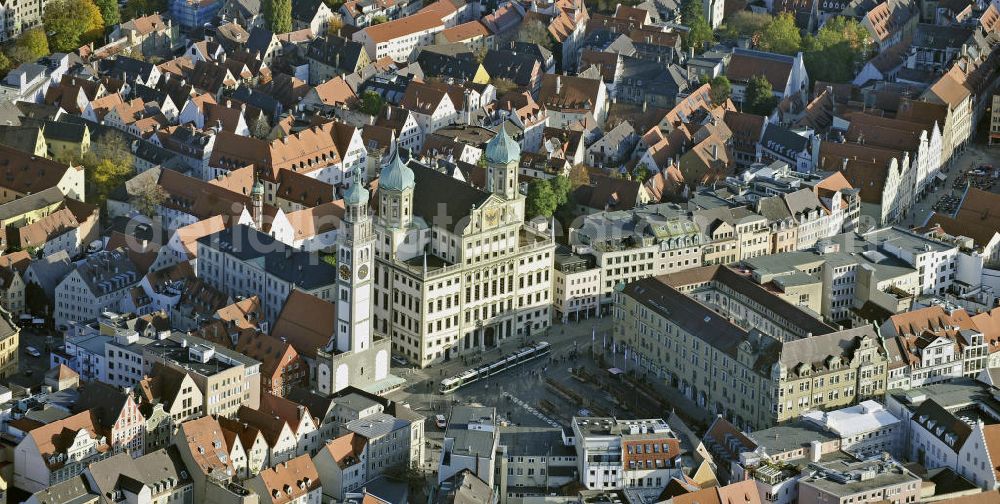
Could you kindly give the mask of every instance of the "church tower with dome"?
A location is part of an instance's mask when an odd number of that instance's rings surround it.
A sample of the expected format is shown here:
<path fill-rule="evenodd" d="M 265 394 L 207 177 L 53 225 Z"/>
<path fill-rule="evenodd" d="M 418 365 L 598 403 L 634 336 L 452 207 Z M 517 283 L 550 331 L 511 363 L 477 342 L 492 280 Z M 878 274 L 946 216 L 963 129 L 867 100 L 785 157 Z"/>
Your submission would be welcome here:
<path fill-rule="evenodd" d="M 520 145 L 510 136 L 506 129 L 501 125 L 498 133 L 487 145 L 485 153 L 487 164 L 486 182 L 487 190 L 504 198 L 510 200 L 520 197 L 518 178 L 518 173 L 521 151 Z"/>

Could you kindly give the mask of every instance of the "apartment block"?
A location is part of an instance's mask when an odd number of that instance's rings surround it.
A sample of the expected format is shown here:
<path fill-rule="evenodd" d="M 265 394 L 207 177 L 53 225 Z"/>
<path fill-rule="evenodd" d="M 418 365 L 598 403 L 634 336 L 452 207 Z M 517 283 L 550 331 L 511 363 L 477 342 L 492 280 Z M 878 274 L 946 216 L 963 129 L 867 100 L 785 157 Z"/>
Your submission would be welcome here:
<path fill-rule="evenodd" d="M 964 377 L 974 378 L 990 365 L 990 348 L 996 346 L 989 343 L 980 325 L 990 333 L 992 318 L 988 313 L 971 316 L 966 310 L 951 303 L 940 302 L 931 306 L 893 315 L 881 327 L 881 333 L 892 362 L 889 375 L 889 388 L 894 389 L 918 388 L 928 384 Z"/>
<path fill-rule="evenodd" d="M 679 440 L 663 419 L 621 420 L 607 417 L 574 417 L 572 423 L 579 481 L 588 489 L 641 489 L 659 492 L 674 478 L 682 476 Z"/>
<path fill-rule="evenodd" d="M 143 353 L 144 372 L 150 375 L 156 363 L 190 375 L 203 397 L 203 410 L 206 415 L 234 416 L 242 405 L 255 409 L 260 406 L 260 362 L 249 358 L 237 352 L 218 346 L 196 337 L 180 334 L 171 334 L 170 336 L 152 342 L 145 346 Z"/>
<path fill-rule="evenodd" d="M 894 461 L 876 460 L 861 460 L 844 462 L 821 462 L 811 469 L 808 475 L 799 481 L 799 494 L 798 503 L 803 504 L 846 504 L 860 502 L 891 502 L 900 504 L 918 502 L 921 496 L 922 479 Z"/>
<path fill-rule="evenodd" d="M 639 370 L 673 387 L 707 411 L 723 416 L 742 428 L 763 428 L 792 418 L 812 409 L 847 406 L 861 400 L 879 396 L 885 389 L 888 360 L 875 331 L 870 325 L 844 330 L 826 324 L 811 314 L 778 298 L 740 273 L 725 267 L 706 266 L 674 274 L 632 282 L 616 293 L 614 337 L 618 343 L 631 349 L 638 356 Z"/>
<path fill-rule="evenodd" d="M 879 402 L 872 400 L 866 400 L 856 405 L 829 411 L 814 410 L 804 413 L 802 418 L 815 424 L 840 437 L 840 449 L 862 458 L 872 457 L 886 452 L 897 458 L 902 456 L 902 440 L 903 430 L 902 421 L 891 413 Z"/>
<path fill-rule="evenodd" d="M 137 267 L 124 249 L 109 251 L 105 250 L 89 256 L 83 261 L 74 265 L 73 269 L 59 282 L 55 289 L 54 318 L 57 326 L 67 326 L 72 323 L 85 322 L 95 319 L 106 309 L 118 309 L 118 304 L 128 291 L 141 280 Z"/>
<path fill-rule="evenodd" d="M 197 243 L 197 276 L 208 284 L 230 296 L 257 297 L 261 300 L 265 319 L 272 324 L 276 320 L 291 290 L 300 290 L 326 300 L 332 300 L 337 272 L 334 267 L 320 260 L 317 254 L 297 250 L 250 226 L 240 224 L 200 238 Z"/>
<path fill-rule="evenodd" d="M 568 246 L 558 246 L 555 252 L 553 272 L 553 288 L 552 292 L 553 316 L 561 318 L 564 323 L 571 319 L 578 320 L 592 316 L 597 316 L 600 310 L 601 272 L 591 257 L 578 255 L 574 253 Z"/>
<path fill-rule="evenodd" d="M 452 409 L 444 436 L 438 468 L 438 485 L 467 470 L 492 488 L 495 480 L 496 456 L 499 445 L 499 434 L 497 428 L 497 413 L 495 408 L 458 405 Z"/>
<path fill-rule="evenodd" d="M 626 211 L 606 211 L 585 216 L 580 227 L 570 230 L 570 240 L 574 253 L 585 258 L 593 258 L 594 268 L 598 274 L 598 301 L 602 308 L 611 304 L 615 285 L 647 277 L 675 272 L 701 265 L 703 250 L 706 238 L 684 209 L 676 204 L 667 203 L 641 207 Z"/>
<path fill-rule="evenodd" d="M 1000 489 L 1000 478 L 992 461 L 1000 457 L 1000 403 L 992 386 L 966 378 L 960 378 L 947 382 L 927 384 L 920 388 L 906 391 L 898 389 L 887 391 L 886 407 L 904 422 L 904 444 L 907 458 L 929 469 L 949 468 L 985 491 Z"/>
<path fill-rule="evenodd" d="M 499 452 L 497 457 L 498 475 L 497 485 L 500 503 L 517 502 L 521 499 L 532 497 L 543 497 L 576 480 L 577 462 L 577 453 L 561 427 L 500 426 Z"/>

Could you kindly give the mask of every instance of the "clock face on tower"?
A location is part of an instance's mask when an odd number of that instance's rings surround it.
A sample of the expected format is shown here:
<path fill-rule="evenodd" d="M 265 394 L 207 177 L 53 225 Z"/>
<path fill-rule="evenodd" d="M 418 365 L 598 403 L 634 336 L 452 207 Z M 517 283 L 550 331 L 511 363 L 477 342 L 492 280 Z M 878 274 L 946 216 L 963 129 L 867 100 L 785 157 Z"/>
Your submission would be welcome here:
<path fill-rule="evenodd" d="M 364 279 L 368 276 L 368 266 L 366 265 L 361 265 L 358 271 L 358 275 L 359 279 L 363 280 Z"/>
<path fill-rule="evenodd" d="M 339 273 L 340 275 L 343 280 L 349 280 L 351 276 L 351 272 L 349 267 L 346 265 L 341 265 L 339 269 Z"/>

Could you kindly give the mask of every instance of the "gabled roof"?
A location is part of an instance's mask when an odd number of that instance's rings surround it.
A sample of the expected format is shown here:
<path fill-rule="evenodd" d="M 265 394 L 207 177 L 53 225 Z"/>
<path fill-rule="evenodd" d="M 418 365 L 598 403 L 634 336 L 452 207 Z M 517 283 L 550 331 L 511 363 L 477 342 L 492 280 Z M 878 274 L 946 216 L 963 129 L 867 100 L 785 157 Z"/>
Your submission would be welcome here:
<path fill-rule="evenodd" d="M 313 88 L 317 96 L 323 104 L 332 106 L 335 105 L 344 105 L 349 104 L 355 100 L 356 96 L 354 92 L 345 80 L 341 77 L 335 77 Z"/>
<path fill-rule="evenodd" d="M 322 0 L 292 0 L 291 14 L 293 19 L 307 24 L 312 22 L 320 7 L 324 5 Z"/>
<path fill-rule="evenodd" d="M 953 109 L 957 108 L 961 103 L 970 97 L 971 93 L 969 89 L 951 72 L 944 75 L 933 84 L 926 92 L 925 97 L 937 102 L 946 104 Z"/>
<path fill-rule="evenodd" d="M 318 493 L 321 487 L 320 477 L 312 460 L 308 454 L 304 454 L 272 467 L 262 470 L 257 476 L 267 490 L 269 494 L 262 496 L 262 502 L 271 502 L 275 504 L 282 504 L 290 502 L 297 502 L 304 496 L 309 494 Z"/>
<path fill-rule="evenodd" d="M 128 453 L 119 453 L 106 459 L 90 464 L 87 470 L 96 485 L 95 493 L 105 496 L 124 483 L 122 479 L 127 478 L 141 485 L 166 489 L 182 487 L 191 483 L 191 478 L 176 446 L 170 446 L 165 449 L 153 451 L 133 459 Z M 155 495 L 164 490 L 152 492 Z"/>
<path fill-rule="evenodd" d="M 490 37 L 492 34 L 488 27 L 478 20 L 475 20 L 460 24 L 442 31 L 439 35 L 448 43 L 461 42 L 479 37 Z"/>
<path fill-rule="evenodd" d="M 72 167 L 44 158 L 39 158 L 31 154 L 22 152 L 0 144 L 0 186 L 12 191 L 23 194 L 35 193 L 57 185 L 69 170 L 82 170 L 82 167 Z"/>
<path fill-rule="evenodd" d="M 412 81 L 407 87 L 403 98 L 400 104 L 401 107 L 408 110 L 426 115 L 430 115 L 439 108 L 448 95 L 446 90 L 422 82 Z M 454 104 L 457 108 L 459 104 Z"/>
<path fill-rule="evenodd" d="M 473 59 L 457 56 L 451 56 L 429 51 L 422 51 L 418 57 L 417 61 L 426 76 L 439 76 L 451 78 L 461 81 L 466 81 L 474 79 L 481 66 L 481 65 Z"/>
<path fill-rule="evenodd" d="M 383 43 L 417 33 L 444 27 L 440 13 L 432 11 L 421 11 L 421 12 L 383 23 L 363 28 L 362 31 L 375 43 Z"/>
<path fill-rule="evenodd" d="M 934 399 L 926 399 L 913 413 L 912 420 L 941 441 L 955 452 L 959 451 L 972 432 L 972 427 L 960 418 L 940 405 Z"/>
<path fill-rule="evenodd" d="M 72 444 L 74 439 L 79 431 L 85 430 L 91 438 L 102 436 L 90 410 L 84 410 L 78 413 L 66 418 L 52 422 L 30 430 L 27 434 L 32 439 L 42 458 L 50 468 L 57 468 L 62 466 L 61 462 L 50 461 L 50 456 L 55 454 L 64 453 Z M 106 451 L 109 447 L 106 443 L 98 446 L 98 451 Z"/>
<path fill-rule="evenodd" d="M 160 14 L 158 13 L 133 19 L 122 23 L 121 28 L 124 30 L 136 31 L 138 35 L 146 35 L 156 31 L 164 29 L 167 25 Z"/>
<path fill-rule="evenodd" d="M 752 76 L 762 75 L 769 81 L 775 91 L 783 92 L 792 74 L 794 58 L 790 56 L 753 50 L 735 49 L 726 70 L 726 76 L 733 82 L 748 82 Z"/>
<path fill-rule="evenodd" d="M 411 160 L 408 165 L 414 174 L 415 186 L 413 206 L 413 214 L 432 222 L 436 215 L 449 215 L 450 219 L 446 225 L 448 229 L 459 234 L 469 223 L 467 217 L 473 207 L 480 207 L 490 198 L 491 194 L 445 174 Z M 435 188 L 430 191 L 425 188 Z"/>
<path fill-rule="evenodd" d="M 307 57 L 348 73 L 353 72 L 357 69 L 359 60 L 364 50 L 364 45 L 358 42 L 341 37 L 332 36 L 314 38 L 308 45 Z"/>
<path fill-rule="evenodd" d="M 188 445 L 185 449 L 191 456 L 196 467 L 189 467 L 189 470 L 198 470 L 205 475 L 209 475 L 213 478 L 227 479 L 235 474 L 228 447 L 219 422 L 211 416 L 206 416 L 182 423 L 179 428 L 178 443 L 184 438 Z"/>
<path fill-rule="evenodd" d="M 271 332 L 272 336 L 284 339 L 295 348 L 298 353 L 311 358 L 315 358 L 317 349 L 325 347 L 335 333 L 336 308 L 334 304 L 307 293 L 297 290 L 292 290 L 289 294 Z"/>
<path fill-rule="evenodd" d="M 602 82 L 598 79 L 591 79 L 579 77 L 550 74 L 543 74 L 542 83 L 538 96 L 538 102 L 544 107 L 559 110 L 592 110 L 596 105 Z"/>
<path fill-rule="evenodd" d="M 246 424 L 254 427 L 260 431 L 269 447 L 275 448 L 280 441 L 283 431 L 287 428 L 290 432 L 294 432 L 291 426 L 283 419 L 267 412 L 245 406 L 241 406 L 238 410 L 236 418 L 240 421 Z"/>
<path fill-rule="evenodd" d="M 366 448 L 368 440 L 363 436 L 354 432 L 350 432 L 327 442 L 322 449 L 328 453 L 341 469 L 345 469 L 361 462 L 361 458 Z"/>

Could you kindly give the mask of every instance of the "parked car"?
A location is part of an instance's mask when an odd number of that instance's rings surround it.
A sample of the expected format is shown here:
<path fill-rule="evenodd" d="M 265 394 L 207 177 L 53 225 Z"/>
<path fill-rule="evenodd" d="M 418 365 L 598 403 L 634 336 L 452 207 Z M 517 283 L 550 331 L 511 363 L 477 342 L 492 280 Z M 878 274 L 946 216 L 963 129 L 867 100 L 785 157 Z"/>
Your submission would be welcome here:
<path fill-rule="evenodd" d="M 43 355 L 42 354 L 39 350 L 32 346 L 28 346 L 25 348 L 25 352 L 29 355 L 33 357 L 40 357 Z"/>
<path fill-rule="evenodd" d="M 435 416 L 435 423 L 438 428 L 443 429 L 447 426 L 447 422 L 446 418 L 443 414 L 439 414 Z"/>

